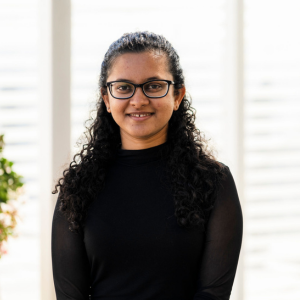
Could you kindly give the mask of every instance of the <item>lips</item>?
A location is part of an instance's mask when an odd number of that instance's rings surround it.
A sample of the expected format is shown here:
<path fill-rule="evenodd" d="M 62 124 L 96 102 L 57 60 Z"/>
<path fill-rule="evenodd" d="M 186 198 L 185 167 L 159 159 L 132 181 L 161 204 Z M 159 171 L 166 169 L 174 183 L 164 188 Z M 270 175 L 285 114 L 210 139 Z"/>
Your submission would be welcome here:
<path fill-rule="evenodd" d="M 152 115 L 154 115 L 154 113 L 148 112 L 137 112 L 133 113 L 130 113 L 126 115 L 128 116 L 132 119 L 137 121 L 141 121 L 146 120 L 150 118 L 151 118 Z"/>
<path fill-rule="evenodd" d="M 136 113 L 129 114 L 130 116 L 137 117 L 144 117 L 152 115 L 152 113 L 142 113 L 136 114 L 138 113 Z"/>

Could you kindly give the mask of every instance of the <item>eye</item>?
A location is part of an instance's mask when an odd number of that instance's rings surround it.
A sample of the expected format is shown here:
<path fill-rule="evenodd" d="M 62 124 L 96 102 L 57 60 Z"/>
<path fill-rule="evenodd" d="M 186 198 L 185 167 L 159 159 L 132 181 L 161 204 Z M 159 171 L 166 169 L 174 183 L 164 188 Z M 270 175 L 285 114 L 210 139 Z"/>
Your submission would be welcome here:
<path fill-rule="evenodd" d="M 167 93 L 168 89 L 168 84 L 166 83 L 168 82 L 156 80 L 158 81 L 152 81 L 144 85 L 144 90 L 146 94 L 152 97 L 160 97 L 164 96 Z"/>
<path fill-rule="evenodd" d="M 117 88 L 117 90 L 122 91 L 132 90 L 132 86 L 127 84 L 121 84 L 123 85 L 118 85 Z"/>
<path fill-rule="evenodd" d="M 150 85 L 149 88 L 152 89 L 157 89 L 161 88 L 161 86 L 157 84 L 156 85 L 154 84 L 152 85 Z"/>
<path fill-rule="evenodd" d="M 151 82 L 149 83 L 144 86 L 145 90 L 151 92 L 149 91 L 155 92 L 153 91 L 158 91 L 162 89 L 163 89 L 163 83 L 159 82 Z"/>
<path fill-rule="evenodd" d="M 112 85 L 112 89 L 113 93 L 118 94 L 128 94 L 133 92 L 134 88 L 134 86 L 129 83 L 123 82 L 117 82 Z"/>
<path fill-rule="evenodd" d="M 160 89 L 163 87 L 159 84 L 155 83 L 156 84 L 152 84 L 147 87 L 149 89 L 155 90 L 156 89 Z"/>

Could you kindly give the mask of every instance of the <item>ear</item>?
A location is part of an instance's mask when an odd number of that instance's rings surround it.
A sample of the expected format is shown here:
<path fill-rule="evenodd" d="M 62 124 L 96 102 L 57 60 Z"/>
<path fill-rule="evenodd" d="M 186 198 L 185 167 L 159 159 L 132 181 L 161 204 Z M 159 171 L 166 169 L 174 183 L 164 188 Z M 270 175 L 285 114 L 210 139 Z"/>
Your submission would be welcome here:
<path fill-rule="evenodd" d="M 102 88 L 100 89 L 101 95 L 104 101 L 108 112 L 111 113 L 110 107 L 109 98 L 107 91 L 107 89 L 106 88 Z"/>
<path fill-rule="evenodd" d="M 174 104 L 174 111 L 178 110 L 179 107 L 185 95 L 186 91 L 186 90 L 185 86 L 182 86 L 181 88 L 176 91 L 175 99 Z"/>

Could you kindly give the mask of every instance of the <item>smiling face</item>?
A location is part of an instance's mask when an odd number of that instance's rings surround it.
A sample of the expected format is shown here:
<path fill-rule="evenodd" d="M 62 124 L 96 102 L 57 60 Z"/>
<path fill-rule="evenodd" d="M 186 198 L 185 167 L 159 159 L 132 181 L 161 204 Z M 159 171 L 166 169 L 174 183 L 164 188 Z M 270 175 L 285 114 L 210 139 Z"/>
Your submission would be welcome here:
<path fill-rule="evenodd" d="M 185 87 L 181 88 L 178 93 L 174 94 L 174 86 L 170 85 L 169 93 L 163 98 L 149 98 L 145 95 L 140 87 L 136 88 L 135 94 L 131 98 L 122 100 L 113 98 L 108 90 L 100 90 L 108 111 L 111 113 L 114 120 L 119 125 L 122 144 L 122 149 L 143 149 L 153 147 L 164 143 L 167 139 L 168 123 L 174 110 L 177 110 L 185 93 Z M 126 53 L 117 57 L 113 63 L 108 75 L 107 82 L 119 80 L 129 81 L 136 84 L 140 84 L 152 79 L 160 79 L 173 81 L 173 77 L 168 68 L 168 63 L 165 54 L 159 54 L 152 52 L 132 53 Z"/>

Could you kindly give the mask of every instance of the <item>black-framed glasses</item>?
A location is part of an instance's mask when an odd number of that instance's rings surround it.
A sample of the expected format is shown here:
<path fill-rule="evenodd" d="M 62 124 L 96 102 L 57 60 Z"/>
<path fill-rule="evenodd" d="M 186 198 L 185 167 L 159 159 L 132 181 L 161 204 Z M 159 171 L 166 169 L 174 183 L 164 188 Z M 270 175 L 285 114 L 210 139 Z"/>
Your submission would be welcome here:
<path fill-rule="evenodd" d="M 169 90 L 170 85 L 176 83 L 169 80 L 152 80 L 141 84 L 135 84 L 130 82 L 124 81 L 115 81 L 107 82 L 107 86 L 110 92 L 111 96 L 117 99 L 128 99 L 133 96 L 135 92 L 137 87 L 141 87 L 143 92 L 147 97 L 152 98 L 161 98 L 166 96 Z"/>

